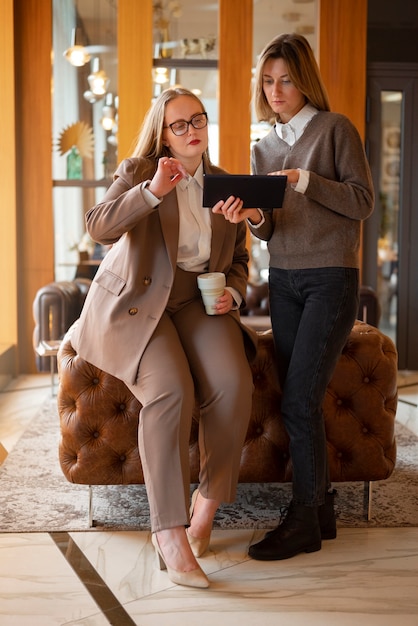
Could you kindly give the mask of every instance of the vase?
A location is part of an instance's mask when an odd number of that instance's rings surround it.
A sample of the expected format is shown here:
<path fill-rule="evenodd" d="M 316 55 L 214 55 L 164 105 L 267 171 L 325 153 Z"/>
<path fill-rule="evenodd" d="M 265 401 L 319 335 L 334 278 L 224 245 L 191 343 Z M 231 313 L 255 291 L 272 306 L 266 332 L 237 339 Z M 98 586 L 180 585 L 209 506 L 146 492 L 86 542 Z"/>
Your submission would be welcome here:
<path fill-rule="evenodd" d="M 160 58 L 171 58 L 173 55 L 173 51 L 171 47 L 169 47 L 170 40 L 169 29 L 168 25 L 160 29 Z"/>
<path fill-rule="evenodd" d="M 76 146 L 73 146 L 70 151 L 67 157 L 67 179 L 82 179 L 82 158 Z"/>

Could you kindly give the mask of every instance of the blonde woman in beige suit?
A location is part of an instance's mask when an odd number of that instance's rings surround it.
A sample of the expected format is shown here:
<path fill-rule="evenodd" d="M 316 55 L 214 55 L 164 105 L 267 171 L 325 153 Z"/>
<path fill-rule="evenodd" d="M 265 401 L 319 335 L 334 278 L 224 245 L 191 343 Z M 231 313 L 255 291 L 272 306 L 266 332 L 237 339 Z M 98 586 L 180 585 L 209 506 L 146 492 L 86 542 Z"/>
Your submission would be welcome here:
<path fill-rule="evenodd" d="M 231 224 L 202 205 L 203 174 L 222 172 L 209 161 L 207 118 L 202 102 L 191 92 L 180 88 L 165 90 L 156 100 L 145 118 L 133 155 L 121 163 L 102 201 L 86 214 L 87 231 L 94 241 L 111 246 L 93 281 L 72 341 L 81 357 L 124 381 L 142 405 L 139 418 L 139 447 L 150 508 L 152 540 L 162 567 L 166 567 L 170 578 L 175 583 L 206 588 L 210 583 L 196 559 L 207 551 L 214 515 L 221 502 L 231 502 L 235 499 L 241 452 L 250 417 L 252 398 L 252 376 L 249 362 L 255 355 L 256 337 L 240 323 L 239 308 L 244 305 L 248 273 L 245 224 Z M 226 287 L 216 306 L 216 315 L 206 315 L 197 283 L 197 275 L 214 271 L 226 274 Z M 199 398 L 201 417 L 199 432 L 200 480 L 190 505 L 189 439 L 195 395 Z M 232 197 L 220 204 L 235 209 L 241 201 Z"/>

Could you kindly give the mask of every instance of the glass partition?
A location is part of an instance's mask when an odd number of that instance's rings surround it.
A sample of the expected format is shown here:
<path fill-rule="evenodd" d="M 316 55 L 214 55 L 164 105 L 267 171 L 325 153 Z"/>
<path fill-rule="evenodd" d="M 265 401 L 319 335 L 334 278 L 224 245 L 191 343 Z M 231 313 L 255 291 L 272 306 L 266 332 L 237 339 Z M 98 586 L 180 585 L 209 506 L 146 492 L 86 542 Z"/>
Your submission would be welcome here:
<path fill-rule="evenodd" d="M 380 177 L 378 193 L 380 202 L 376 203 L 380 211 L 379 220 L 379 234 L 377 254 L 377 266 L 378 270 L 377 285 L 377 294 L 381 304 L 382 314 L 380 326 L 384 332 L 395 339 L 396 335 L 397 307 L 399 230 L 400 182 L 400 162 L 402 127 L 401 129 L 402 117 L 403 95 L 401 91 L 381 91 L 381 158 Z"/>
<path fill-rule="evenodd" d="M 89 277 L 93 275 L 105 251 L 90 241 L 85 232 L 84 213 L 101 198 L 108 184 L 110 175 L 116 165 L 117 153 L 117 0 L 97 0 L 90 2 L 71 0 L 53 0 L 53 5 L 52 118 L 53 147 L 52 151 L 55 270 L 55 280 L 70 280 L 77 275 Z"/>
<path fill-rule="evenodd" d="M 57 280 L 70 279 L 81 269 L 91 275 L 103 254 L 85 236 L 84 213 L 102 197 L 117 162 L 118 108 L 117 0 L 53 0 L 53 157 L 55 245 L 55 276 Z M 210 152 L 213 163 L 219 162 L 218 101 L 218 35 L 219 1 L 153 0 L 153 95 L 157 96 L 166 87 L 180 84 L 196 92 L 203 101 L 209 117 Z M 254 33 L 253 44 L 254 62 L 265 43 L 280 32 L 298 31 L 307 36 L 315 50 L 317 37 L 317 0 L 279 0 L 273 3 L 266 0 L 254 0 Z M 253 250 L 253 281 L 265 280 L 269 254 L 257 240 Z M 270 127 L 252 120 L 252 141 L 257 141 Z M 85 64 L 73 65 L 70 61 L 71 48 L 76 49 Z M 102 92 L 96 92 L 96 85 L 102 81 Z"/>

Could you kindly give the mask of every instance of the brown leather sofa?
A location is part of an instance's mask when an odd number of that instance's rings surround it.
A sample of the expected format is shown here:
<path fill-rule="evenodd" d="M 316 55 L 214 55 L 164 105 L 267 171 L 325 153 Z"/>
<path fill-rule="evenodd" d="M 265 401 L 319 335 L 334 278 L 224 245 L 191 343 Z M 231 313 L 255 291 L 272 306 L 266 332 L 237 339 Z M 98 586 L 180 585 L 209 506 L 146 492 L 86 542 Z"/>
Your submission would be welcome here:
<path fill-rule="evenodd" d="M 362 322 L 356 322 L 327 391 L 324 408 L 331 476 L 332 482 L 349 481 L 372 481 L 388 478 L 394 467 L 396 455 L 394 424 L 397 401 L 397 355 L 392 341 L 377 329 Z M 70 482 L 86 484 L 119 484 L 142 483 L 143 477 L 137 443 L 137 427 L 140 404 L 121 381 L 88 363 L 77 354 L 71 346 L 71 328 L 62 342 L 58 355 L 59 378 L 58 405 L 61 424 L 60 461 L 64 474 Z M 252 414 L 241 460 L 240 482 L 282 482 L 291 480 L 292 471 L 288 448 L 288 439 L 280 417 L 280 388 L 277 381 L 271 332 L 260 334 L 257 357 L 252 366 L 254 386 Z M 197 438 L 199 408 L 195 405 L 193 425 L 190 442 L 190 456 L 193 482 L 197 482 L 199 462 Z"/>
<path fill-rule="evenodd" d="M 372 325 L 356 321 L 326 393 L 324 409 L 331 477 L 332 482 L 361 481 L 365 483 L 365 511 L 370 515 L 370 482 L 388 478 L 393 470 L 396 458 L 396 446 L 394 428 L 397 403 L 397 353 L 393 342 Z M 57 358 L 59 377 L 58 404 L 61 432 L 59 455 L 62 471 L 70 482 L 90 485 L 144 483 L 137 442 L 137 429 L 140 404 L 121 381 L 83 360 L 74 350 L 71 344 L 72 326 L 63 339 Z M 239 482 L 286 482 L 291 480 L 292 470 L 287 436 L 280 415 L 280 389 L 277 379 L 271 330 L 260 333 L 257 357 L 252 366 L 254 386 L 252 413 L 241 459 Z M 199 467 L 198 439 L 199 407 L 195 405 L 190 447 L 191 481 L 197 483 Z M 265 287 L 258 291 L 251 285 L 250 303 L 265 302 Z"/>
<path fill-rule="evenodd" d="M 394 427 L 397 399 L 397 354 L 393 342 L 375 327 L 359 321 L 354 326 L 327 391 L 324 408 L 331 477 L 332 482 L 361 481 L 365 483 L 365 514 L 370 517 L 370 482 L 388 478 L 393 470 L 396 458 Z M 63 340 L 58 355 L 59 384 L 58 402 L 61 430 L 59 457 L 63 473 L 70 482 L 92 485 L 103 484 L 132 484 L 144 482 L 137 444 L 137 432 L 139 403 L 122 382 L 83 360 L 71 346 L 71 328 Z M 280 416 L 280 388 L 277 381 L 271 331 L 260 333 L 257 357 L 252 366 L 254 386 L 252 414 L 241 458 L 240 482 L 286 482 L 291 480 L 292 470 L 287 436 Z M 198 482 L 199 461 L 198 440 L 199 407 L 195 405 L 190 447 L 191 481 Z"/>

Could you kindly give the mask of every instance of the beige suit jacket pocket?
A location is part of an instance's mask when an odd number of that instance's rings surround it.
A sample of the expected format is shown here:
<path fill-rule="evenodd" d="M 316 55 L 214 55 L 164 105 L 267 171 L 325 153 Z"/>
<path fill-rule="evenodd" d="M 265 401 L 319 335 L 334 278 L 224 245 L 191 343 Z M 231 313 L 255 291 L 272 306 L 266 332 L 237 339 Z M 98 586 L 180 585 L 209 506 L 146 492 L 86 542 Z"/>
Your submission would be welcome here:
<path fill-rule="evenodd" d="M 96 283 L 108 291 L 117 296 L 119 296 L 122 291 L 126 285 L 126 280 L 109 271 L 110 270 L 104 270 L 101 274 L 97 276 Z"/>

